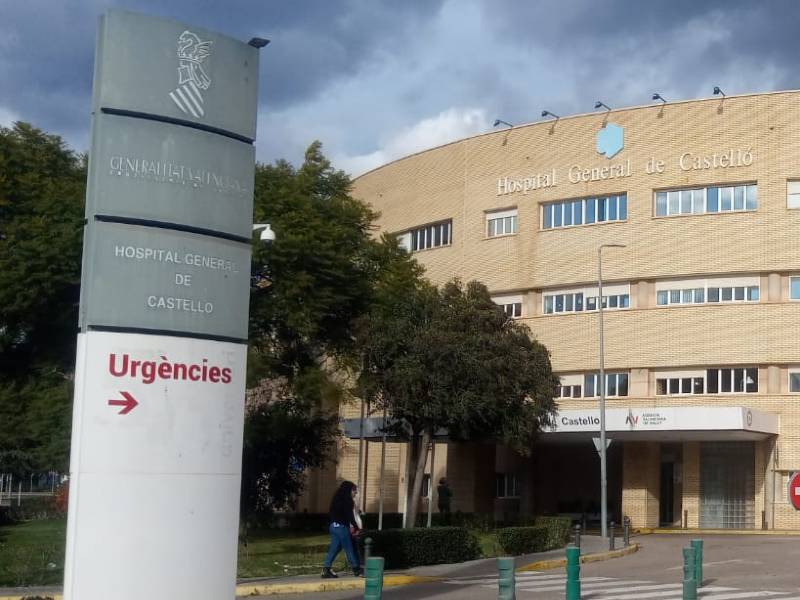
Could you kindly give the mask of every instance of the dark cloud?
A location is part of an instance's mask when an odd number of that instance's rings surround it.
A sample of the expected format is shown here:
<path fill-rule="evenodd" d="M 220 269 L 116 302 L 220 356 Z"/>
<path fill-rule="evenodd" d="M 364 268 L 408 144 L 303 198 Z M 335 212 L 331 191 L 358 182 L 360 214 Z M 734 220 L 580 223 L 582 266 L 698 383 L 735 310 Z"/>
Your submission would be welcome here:
<path fill-rule="evenodd" d="M 261 103 L 272 111 L 314 98 L 339 78 L 353 75 L 377 52 L 388 44 L 401 50 L 417 25 L 435 14 L 442 2 L 421 0 L 400 2 L 357 0 L 334 2 L 319 0 L 294 0 L 290 2 L 240 0 L 224 1 L 171 0 L 167 3 L 151 0 L 115 1 L 90 3 L 37 0 L 26 1 L 0 0 L 0 102 L 0 106 L 46 129 L 71 135 L 87 127 L 90 104 L 92 69 L 97 17 L 109 7 L 118 6 L 131 10 L 178 19 L 244 39 L 256 36 L 271 38 L 272 42 L 262 53 Z"/>

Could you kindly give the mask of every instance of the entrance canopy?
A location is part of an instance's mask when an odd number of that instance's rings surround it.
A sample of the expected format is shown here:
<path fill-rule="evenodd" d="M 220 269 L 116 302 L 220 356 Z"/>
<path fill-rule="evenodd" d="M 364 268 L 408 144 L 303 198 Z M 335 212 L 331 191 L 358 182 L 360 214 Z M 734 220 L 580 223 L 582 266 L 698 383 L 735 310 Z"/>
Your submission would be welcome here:
<path fill-rule="evenodd" d="M 747 441 L 760 440 L 779 433 L 779 418 L 777 414 L 754 410 L 746 407 L 710 407 L 688 406 L 682 407 L 619 408 L 606 409 L 606 429 L 608 437 L 622 441 L 659 441 L 668 442 L 691 441 Z M 587 441 L 600 434 L 600 409 L 582 410 L 561 410 L 556 416 L 554 426 L 543 431 L 539 442 L 552 442 Z"/>

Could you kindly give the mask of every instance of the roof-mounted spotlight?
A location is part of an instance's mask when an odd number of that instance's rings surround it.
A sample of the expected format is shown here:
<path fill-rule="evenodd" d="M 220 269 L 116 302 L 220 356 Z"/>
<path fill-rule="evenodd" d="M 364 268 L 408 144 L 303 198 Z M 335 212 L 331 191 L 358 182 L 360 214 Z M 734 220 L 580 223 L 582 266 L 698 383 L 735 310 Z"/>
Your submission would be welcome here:
<path fill-rule="evenodd" d="M 595 109 L 604 108 L 608 111 L 611 111 L 610 107 L 601 101 L 597 100 L 594 106 Z"/>
<path fill-rule="evenodd" d="M 722 95 L 724 98 L 726 95 L 718 86 L 714 86 L 713 90 L 713 94 L 716 95 Z"/>
<path fill-rule="evenodd" d="M 251 46 L 260 49 L 264 47 L 270 43 L 270 40 L 262 38 L 254 37 L 247 43 Z"/>
<path fill-rule="evenodd" d="M 275 232 L 271 228 L 271 224 L 253 224 L 252 228 L 253 232 L 261 230 L 260 236 L 260 240 L 268 244 L 272 244 L 276 238 Z"/>
<path fill-rule="evenodd" d="M 662 103 L 666 104 L 667 101 L 658 93 L 654 93 L 652 96 L 652 100 L 658 100 L 662 101 Z"/>
<path fill-rule="evenodd" d="M 542 117 L 548 117 L 548 116 L 552 117 L 556 119 L 560 119 L 561 118 L 557 115 L 549 111 L 545 110 L 543 110 L 541 114 Z"/>
<path fill-rule="evenodd" d="M 493 127 L 496 127 L 501 124 L 508 126 L 509 128 L 513 128 L 512 124 L 506 121 L 500 119 L 496 119 L 493 124 Z"/>

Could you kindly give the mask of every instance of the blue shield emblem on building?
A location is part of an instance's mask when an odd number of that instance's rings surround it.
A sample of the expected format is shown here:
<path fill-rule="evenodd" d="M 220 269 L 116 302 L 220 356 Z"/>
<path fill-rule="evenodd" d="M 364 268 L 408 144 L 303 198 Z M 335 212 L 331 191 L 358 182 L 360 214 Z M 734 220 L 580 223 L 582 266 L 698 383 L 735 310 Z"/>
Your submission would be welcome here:
<path fill-rule="evenodd" d="M 624 146 L 623 127 L 612 123 L 609 123 L 597 133 L 596 142 L 596 148 L 598 153 L 605 155 L 606 158 L 610 159 L 621 151 Z"/>

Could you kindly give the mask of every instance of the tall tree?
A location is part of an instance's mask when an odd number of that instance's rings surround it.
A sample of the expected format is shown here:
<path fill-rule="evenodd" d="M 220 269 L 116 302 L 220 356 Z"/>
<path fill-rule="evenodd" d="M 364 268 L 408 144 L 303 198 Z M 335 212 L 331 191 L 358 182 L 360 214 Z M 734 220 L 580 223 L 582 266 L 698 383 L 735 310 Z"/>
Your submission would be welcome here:
<path fill-rule="evenodd" d="M 86 170 L 86 158 L 69 151 L 61 139 L 21 122 L 10 128 L 0 128 L 0 421 L 4 423 L 0 444 L 0 471 L 27 472 L 31 470 L 67 469 L 70 415 L 77 324 Z"/>
<path fill-rule="evenodd" d="M 492 439 L 506 444 L 526 455 L 538 430 L 550 421 L 555 410 L 554 400 L 558 379 L 552 372 L 548 350 L 530 336 L 528 328 L 508 318 L 492 300 L 485 286 L 475 281 L 465 285 L 453 280 L 439 290 L 430 285 L 403 286 L 405 293 L 390 294 L 363 321 L 359 336 L 365 367 L 360 377 L 360 388 L 379 406 L 386 406 L 393 420 L 392 432 L 409 443 L 409 486 L 407 490 L 407 523 L 416 523 L 417 499 L 420 495 L 428 447 L 435 432 L 445 428 L 451 440 Z"/>
<path fill-rule="evenodd" d="M 270 246 L 254 242 L 252 267 L 254 285 L 251 293 L 248 386 L 257 395 L 259 387 L 268 399 L 248 410 L 243 463 L 243 508 L 252 514 L 290 505 L 303 489 L 302 468 L 322 465 L 335 435 L 339 404 L 353 400 L 348 391 L 348 377 L 360 368 L 353 326 L 383 294 L 382 288 L 393 281 L 418 277 L 419 267 L 388 238 L 376 239 L 373 235 L 375 213 L 350 195 L 350 180 L 343 172 L 334 170 L 323 154 L 319 141 L 308 147 L 304 162 L 298 169 L 284 161 L 257 167 L 255 191 L 255 221 L 271 224 L 277 238 Z M 271 393 L 278 386 L 280 394 Z"/>

